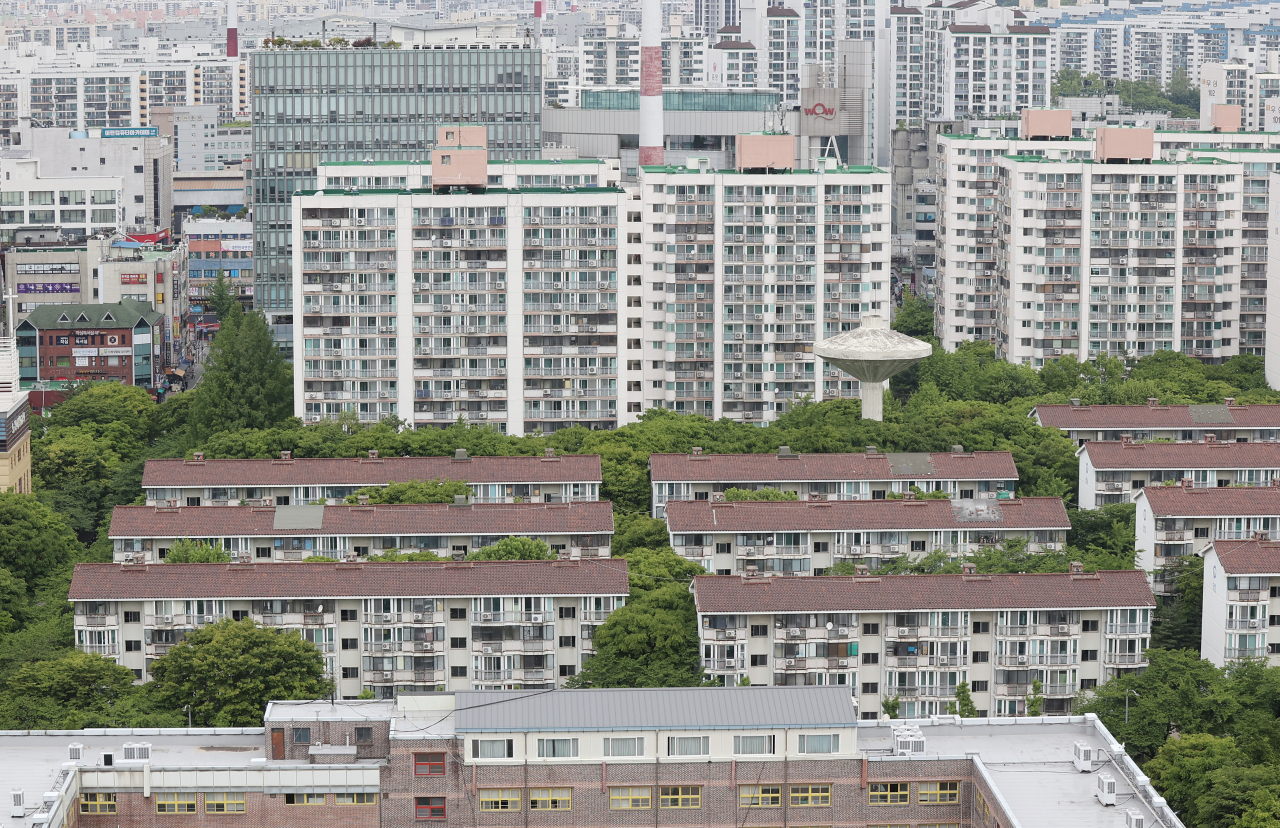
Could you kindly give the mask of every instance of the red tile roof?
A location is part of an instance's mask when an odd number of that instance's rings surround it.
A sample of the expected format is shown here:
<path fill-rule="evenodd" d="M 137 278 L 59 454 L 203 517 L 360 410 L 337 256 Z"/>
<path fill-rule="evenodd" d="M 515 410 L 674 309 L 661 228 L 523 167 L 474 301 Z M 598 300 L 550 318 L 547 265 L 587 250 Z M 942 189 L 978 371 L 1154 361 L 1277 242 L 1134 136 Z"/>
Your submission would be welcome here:
<path fill-rule="evenodd" d="M 1085 574 L 905 575 L 838 577 L 833 576 L 789 577 L 698 576 L 692 583 L 697 610 L 701 613 L 864 612 L 930 610 L 1067 609 L 1155 606 L 1155 601 L 1144 572 L 1136 569 Z"/>
<path fill-rule="evenodd" d="M 714 455 L 650 454 L 651 479 L 655 482 L 777 482 L 867 480 L 1016 480 L 1019 475 L 1010 452 L 977 451 L 963 454 L 945 452 L 923 453 L 891 453 L 868 455 L 864 453 L 828 454 L 798 454 L 785 460 L 775 453 Z"/>
<path fill-rule="evenodd" d="M 890 500 L 807 502 L 745 502 L 668 501 L 665 516 L 672 533 L 735 532 L 929 530 L 960 529 L 976 530 L 1041 529 L 1069 529 L 1070 524 L 1062 499 L 1053 497 L 1037 497 L 1006 501 Z"/>
<path fill-rule="evenodd" d="M 471 483 L 530 483 L 597 482 L 602 481 L 601 462 L 599 455 L 560 455 L 553 458 L 537 456 L 480 456 L 458 461 L 450 457 L 317 458 L 277 459 L 210 459 L 202 461 L 171 459 L 148 460 L 144 469 L 142 487 L 216 486 L 369 486 L 397 482 L 440 479 L 465 481 Z"/>
<path fill-rule="evenodd" d="M 316 507 L 257 507 L 247 506 L 162 508 L 149 506 L 116 506 L 109 531 L 112 538 L 255 536 L 350 535 L 508 535 L 613 533 L 612 503 L 604 501 L 561 504 L 479 504 L 463 507 L 441 504 L 384 505 L 370 506 L 344 505 Z M 278 515 L 287 526 L 287 517 L 296 509 L 324 509 L 320 528 L 276 528 Z"/>
<path fill-rule="evenodd" d="M 1280 405 L 1216 406 L 1169 405 L 1165 406 L 1130 405 L 1090 405 L 1082 406 L 1041 404 L 1033 410 L 1042 425 L 1064 430 L 1077 429 L 1125 430 L 1132 429 L 1158 429 L 1271 428 L 1280 428 Z"/>
<path fill-rule="evenodd" d="M 767 17 L 799 17 L 799 14 L 795 10 L 779 6 L 772 6 L 767 9 Z"/>
<path fill-rule="evenodd" d="M 1226 442 L 1204 443 L 1125 443 L 1117 441 L 1089 441 L 1078 452 L 1082 454 L 1087 451 L 1090 462 L 1095 469 L 1167 469 L 1172 470 L 1274 468 L 1280 467 L 1280 443 L 1242 443 Z"/>
<path fill-rule="evenodd" d="M 1280 574 L 1280 543 L 1266 541 L 1244 540 L 1242 541 L 1215 541 L 1214 548 L 1218 555 L 1219 563 L 1226 573 L 1234 575 L 1259 575 Z"/>
<path fill-rule="evenodd" d="M 1141 491 L 1155 516 L 1186 517 L 1241 516 L 1280 516 L 1280 487 L 1184 488 L 1180 486 L 1148 486 Z"/>
<path fill-rule="evenodd" d="M 333 598 L 375 596 L 427 597 L 461 597 L 495 595 L 628 595 L 627 562 L 623 559 L 594 559 L 578 561 L 519 561 L 352 563 L 199 564 L 124 565 L 100 563 L 76 564 L 68 600 L 116 600 L 208 598 Z"/>

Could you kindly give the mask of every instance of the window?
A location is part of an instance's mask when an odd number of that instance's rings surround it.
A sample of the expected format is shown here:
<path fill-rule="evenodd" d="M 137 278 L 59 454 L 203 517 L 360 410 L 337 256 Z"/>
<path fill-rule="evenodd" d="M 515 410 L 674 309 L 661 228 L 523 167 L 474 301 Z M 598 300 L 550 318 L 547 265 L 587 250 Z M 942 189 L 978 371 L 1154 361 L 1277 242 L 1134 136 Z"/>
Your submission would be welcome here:
<path fill-rule="evenodd" d="M 142 651 L 142 640 L 125 640 L 125 652 L 138 652 Z"/>
<path fill-rule="evenodd" d="M 769 664 L 769 656 L 766 654 L 752 654 L 750 657 L 750 666 L 754 667 L 761 666 L 767 667 Z"/>
<path fill-rule="evenodd" d="M 310 728 L 293 728 L 293 744 L 310 744 Z"/>
<path fill-rule="evenodd" d="M 1209 527 L 1194 527 L 1194 538 L 1209 538 Z"/>
<path fill-rule="evenodd" d="M 696 809 L 701 807 L 701 786 L 661 786 L 660 791 L 660 808 Z M 111 812 L 114 813 L 114 806 Z"/>
<path fill-rule="evenodd" d="M 908 804 L 910 800 L 909 783 L 869 783 L 869 804 L 875 805 L 880 804 Z"/>
<path fill-rule="evenodd" d="M 325 802 L 325 794 L 321 793 L 305 793 L 301 794 L 285 794 L 285 805 L 323 805 Z"/>
<path fill-rule="evenodd" d="M 839 735 L 834 733 L 829 735 L 799 735 L 799 752 L 803 754 L 822 754 L 839 753 Z"/>
<path fill-rule="evenodd" d="M 1096 688 L 1097 684 L 1097 679 L 1081 679 L 1080 686 L 1081 689 L 1091 689 Z"/>
<path fill-rule="evenodd" d="M 709 755 L 709 737 L 703 736 L 696 736 L 692 737 L 668 737 L 668 756 L 684 756 Z"/>
<path fill-rule="evenodd" d="M 80 814 L 117 814 L 116 793 L 81 793 L 80 798 Z"/>
<path fill-rule="evenodd" d="M 973 621 L 973 634 L 988 634 L 990 631 L 990 621 Z"/>
<path fill-rule="evenodd" d="M 868 665 L 879 664 L 879 653 L 862 653 L 862 663 Z"/>
<path fill-rule="evenodd" d="M 124 623 L 141 623 L 141 613 L 138 611 L 126 611 L 123 613 L 124 617 Z"/>
<path fill-rule="evenodd" d="M 468 646 L 468 639 L 465 637 L 450 637 L 450 649 L 466 649 Z"/>
<path fill-rule="evenodd" d="M 576 636 L 569 635 L 567 636 L 561 635 L 563 636 L 559 636 L 559 642 L 557 646 L 571 648 L 576 646 Z"/>
<path fill-rule="evenodd" d="M 920 804 L 949 804 L 958 802 L 959 781 L 949 781 L 947 782 L 921 782 L 917 784 L 918 800 Z"/>
<path fill-rule="evenodd" d="M 629 809 L 647 809 L 651 807 L 651 789 L 647 787 L 611 787 L 609 791 L 610 797 L 610 809 L 614 810 Z"/>
<path fill-rule="evenodd" d="M 420 776 L 445 775 L 445 753 L 439 753 L 419 753 L 414 755 L 414 776 Z"/>
<path fill-rule="evenodd" d="M 975 651 L 972 652 L 972 659 L 973 663 L 989 663 L 989 651 Z"/>
<path fill-rule="evenodd" d="M 377 793 L 335 793 L 335 803 L 341 805 L 369 805 L 377 803 Z"/>
<path fill-rule="evenodd" d="M 775 736 L 768 735 L 738 736 L 734 735 L 734 754 L 739 755 L 772 755 L 775 751 Z"/>
<path fill-rule="evenodd" d="M 344 679 L 359 679 L 359 667 L 341 667 L 342 672 L 341 677 Z"/>
<path fill-rule="evenodd" d="M 971 683 L 971 690 L 974 692 L 988 692 L 989 684 L 988 680 L 976 680 Z"/>
<path fill-rule="evenodd" d="M 1081 628 L 1082 632 L 1097 632 L 1099 629 L 1099 621 L 1095 619 L 1093 620 L 1083 620 L 1081 623 Z"/>
<path fill-rule="evenodd" d="M 879 623 L 863 623 L 863 635 L 879 635 Z"/>
<path fill-rule="evenodd" d="M 827 806 L 831 805 L 831 786 L 827 784 L 808 784 L 804 785 L 791 785 L 789 791 L 790 805 L 794 807 L 806 807 Z"/>
<path fill-rule="evenodd" d="M 781 785 L 740 785 L 739 790 L 739 807 L 779 807 L 781 803 Z"/>
<path fill-rule="evenodd" d="M 621 757 L 644 756 L 644 737 L 634 738 L 604 738 L 603 743 L 603 757 Z"/>
<path fill-rule="evenodd" d="M 874 694 L 878 693 L 878 682 L 863 682 L 861 692 L 864 694 Z"/>
<path fill-rule="evenodd" d="M 541 758 L 569 758 L 578 756 L 578 739 L 537 739 L 537 755 Z"/>
<path fill-rule="evenodd" d="M 352 609 L 344 609 L 340 611 L 340 621 L 359 621 L 358 610 Z"/>
<path fill-rule="evenodd" d="M 576 607 L 558 607 L 558 617 L 562 619 L 571 619 L 576 618 Z"/>
<path fill-rule="evenodd" d="M 767 637 L 769 634 L 769 629 L 768 625 L 750 625 L 750 635 L 753 637 Z"/>
<path fill-rule="evenodd" d="M 573 788 L 529 788 L 529 811 L 565 811 L 573 809 Z M 572 754 L 577 755 L 576 749 Z"/>
<path fill-rule="evenodd" d="M 445 797 L 415 797 L 415 820 L 446 819 L 446 812 Z"/>
<path fill-rule="evenodd" d="M 1081 661 L 1085 662 L 1098 660 L 1098 650 L 1094 649 L 1095 650 L 1081 650 Z"/>
<path fill-rule="evenodd" d="M 467 616 L 467 611 L 465 607 L 455 607 L 450 609 L 450 620 L 465 620 Z"/>
<path fill-rule="evenodd" d="M 244 792 L 236 793 L 221 793 L 205 793 L 204 797 L 206 814 L 236 813 L 241 814 L 245 813 L 245 796 Z"/>
<path fill-rule="evenodd" d="M 196 812 L 196 796 L 194 792 L 180 792 L 176 793 L 155 793 L 156 813 L 161 814 L 184 814 Z"/>
<path fill-rule="evenodd" d="M 483 789 L 479 790 L 480 811 L 505 811 L 520 810 L 522 794 L 520 789 Z"/>
<path fill-rule="evenodd" d="M 496 739 L 494 740 L 472 740 L 472 758 L 490 759 L 499 758 L 513 758 L 513 739 Z"/>
<path fill-rule="evenodd" d="M 465 678 L 467 675 L 467 666 L 451 666 L 450 670 L 451 672 L 451 677 L 456 678 Z"/>
<path fill-rule="evenodd" d="M 373 743 L 373 731 L 372 727 L 354 727 L 355 745 L 369 745 Z"/>

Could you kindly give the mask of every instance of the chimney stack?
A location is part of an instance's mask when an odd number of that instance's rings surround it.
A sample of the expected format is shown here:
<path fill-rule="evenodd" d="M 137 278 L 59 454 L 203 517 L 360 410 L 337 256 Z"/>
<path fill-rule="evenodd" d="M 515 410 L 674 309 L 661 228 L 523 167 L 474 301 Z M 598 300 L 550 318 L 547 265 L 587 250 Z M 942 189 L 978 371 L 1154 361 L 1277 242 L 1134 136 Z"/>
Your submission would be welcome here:
<path fill-rule="evenodd" d="M 227 13 L 227 32 L 226 53 L 228 57 L 238 57 L 238 19 L 237 0 L 228 0 Z"/>
<path fill-rule="evenodd" d="M 639 162 L 640 166 L 656 166 L 664 164 L 664 139 L 661 30 L 662 22 L 662 9 L 661 0 L 642 0 L 641 44 L 641 60 Z"/>

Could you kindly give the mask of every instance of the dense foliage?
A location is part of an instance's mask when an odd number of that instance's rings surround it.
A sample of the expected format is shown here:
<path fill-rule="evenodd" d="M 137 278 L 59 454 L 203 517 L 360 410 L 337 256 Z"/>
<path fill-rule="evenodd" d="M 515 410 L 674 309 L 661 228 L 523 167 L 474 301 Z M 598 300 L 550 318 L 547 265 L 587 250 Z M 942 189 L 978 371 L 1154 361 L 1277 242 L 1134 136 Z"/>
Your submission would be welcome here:
<path fill-rule="evenodd" d="M 1182 72 L 1176 73 L 1165 88 L 1156 81 L 1136 81 L 1116 79 L 1103 79 L 1096 73 L 1085 75 L 1076 70 L 1063 69 L 1054 74 L 1051 93 L 1055 100 L 1061 97 L 1101 97 L 1107 95 L 1119 95 L 1122 105 L 1134 112 L 1169 112 L 1173 118 L 1194 118 L 1200 114 L 1200 100 L 1198 87 Z"/>

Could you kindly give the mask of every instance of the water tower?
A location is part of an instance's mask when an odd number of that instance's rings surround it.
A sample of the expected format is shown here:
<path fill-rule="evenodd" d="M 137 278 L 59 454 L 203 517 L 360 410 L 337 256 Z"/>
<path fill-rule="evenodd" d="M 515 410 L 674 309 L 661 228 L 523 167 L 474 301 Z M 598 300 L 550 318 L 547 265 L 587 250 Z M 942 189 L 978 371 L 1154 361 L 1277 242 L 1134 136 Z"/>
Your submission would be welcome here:
<path fill-rule="evenodd" d="M 838 334 L 815 345 L 813 353 L 860 381 L 862 418 L 878 421 L 883 421 L 883 392 L 886 381 L 932 354 L 932 345 L 890 329 L 882 316 L 864 316 L 860 328 Z"/>

